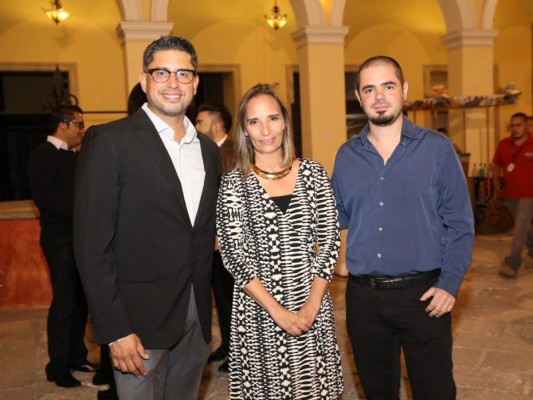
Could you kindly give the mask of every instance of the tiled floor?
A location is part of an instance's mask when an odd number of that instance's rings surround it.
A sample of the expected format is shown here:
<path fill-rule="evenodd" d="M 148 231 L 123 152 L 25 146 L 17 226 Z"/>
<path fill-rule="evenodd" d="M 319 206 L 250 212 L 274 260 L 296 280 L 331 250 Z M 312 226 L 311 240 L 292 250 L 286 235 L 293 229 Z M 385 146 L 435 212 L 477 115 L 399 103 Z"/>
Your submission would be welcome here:
<path fill-rule="evenodd" d="M 497 235 L 476 237 L 474 263 L 463 284 L 454 313 L 454 353 L 455 373 L 459 399 L 484 400 L 508 400 L 533 399 L 533 269 L 522 268 L 517 280 L 504 279 L 497 275 L 497 269 L 510 244 L 510 236 Z M 46 350 L 45 309 L 0 309 L 0 400 L 58 400 L 62 399 L 95 400 L 98 388 L 91 385 L 90 374 L 75 373 L 83 382 L 83 386 L 75 389 L 61 389 L 45 380 L 44 369 L 47 359 Z M 345 330 L 344 290 L 347 279 L 337 277 L 331 287 L 336 309 L 337 333 L 342 356 L 346 390 L 341 400 L 362 399 L 350 347 Z M 200 396 L 204 400 L 227 399 L 227 376 L 217 371 L 217 363 L 206 368 Z M 407 380 L 402 383 L 402 399 L 409 399 Z M 218 346 L 218 335 L 213 342 L 213 347 Z M 215 317 L 213 331 L 218 334 Z M 528 260 L 527 265 L 533 267 L 533 260 Z"/>

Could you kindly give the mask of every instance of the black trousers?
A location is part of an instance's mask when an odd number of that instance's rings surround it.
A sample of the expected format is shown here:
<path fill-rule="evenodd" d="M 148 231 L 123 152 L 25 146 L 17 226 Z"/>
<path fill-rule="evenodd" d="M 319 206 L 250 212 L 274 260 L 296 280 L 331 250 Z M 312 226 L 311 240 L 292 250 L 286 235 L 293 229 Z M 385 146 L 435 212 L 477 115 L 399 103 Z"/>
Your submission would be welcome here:
<path fill-rule="evenodd" d="M 222 341 L 221 349 L 229 353 L 232 303 L 234 280 L 230 273 L 224 268 L 221 255 L 219 251 L 214 251 L 213 264 L 212 284 L 216 306 L 217 310 Z"/>
<path fill-rule="evenodd" d="M 76 265 L 74 257 L 72 240 L 49 237 L 43 229 L 41 237 L 41 245 L 49 267 L 53 294 L 52 302 L 49 309 L 47 325 L 48 349 L 50 361 L 46 367 L 47 378 L 53 380 L 61 372 L 86 363 L 87 355 L 87 349 L 84 342 L 84 336 L 88 313 L 88 307 Z"/>
<path fill-rule="evenodd" d="M 439 318 L 429 317 L 425 310 L 431 299 L 423 302 L 418 299 L 433 285 L 434 281 L 426 282 L 414 287 L 389 290 L 374 290 L 348 280 L 346 296 L 346 311 L 347 327 L 354 354 L 355 362 L 364 392 L 369 400 L 399 400 L 400 376 L 400 354 L 403 349 L 410 384 L 414 400 L 450 400 L 456 398 L 456 389 L 453 377 L 451 318 L 450 312 Z"/>

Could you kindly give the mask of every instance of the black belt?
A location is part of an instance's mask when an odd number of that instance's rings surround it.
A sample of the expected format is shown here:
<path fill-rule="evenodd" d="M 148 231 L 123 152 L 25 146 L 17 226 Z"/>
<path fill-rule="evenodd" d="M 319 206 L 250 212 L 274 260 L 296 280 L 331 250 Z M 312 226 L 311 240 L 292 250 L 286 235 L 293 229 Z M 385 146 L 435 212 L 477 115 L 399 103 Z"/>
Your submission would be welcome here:
<path fill-rule="evenodd" d="M 402 288 L 415 286 L 421 283 L 433 280 L 439 276 L 441 271 L 439 268 L 431 271 L 402 276 L 380 276 L 360 275 L 358 276 L 349 274 L 350 281 L 360 285 L 369 287 L 376 290 L 386 290 Z"/>

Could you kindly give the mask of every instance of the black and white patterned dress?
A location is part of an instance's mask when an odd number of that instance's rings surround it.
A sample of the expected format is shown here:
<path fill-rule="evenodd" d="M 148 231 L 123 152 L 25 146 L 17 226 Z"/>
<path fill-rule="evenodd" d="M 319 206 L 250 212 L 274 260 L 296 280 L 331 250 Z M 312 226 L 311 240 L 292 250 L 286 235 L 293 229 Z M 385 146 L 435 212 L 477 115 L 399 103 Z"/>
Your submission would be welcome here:
<path fill-rule="evenodd" d="M 267 312 L 241 289 L 256 276 L 284 308 L 297 312 L 307 300 L 314 277 L 318 276 L 331 281 L 338 256 L 340 242 L 334 198 L 326 172 L 317 162 L 301 158 L 294 192 L 287 212 L 283 213 L 267 194 L 252 171 L 245 182 L 240 170 L 233 170 L 222 179 L 217 208 L 217 228 L 224 265 L 235 278 L 231 328 L 229 387 L 230 399 L 258 400 L 337 399 L 343 391 L 342 373 L 335 331 L 333 309 L 330 293 L 326 292 L 319 312 L 311 330 L 299 337 L 290 336 L 276 324 Z"/>

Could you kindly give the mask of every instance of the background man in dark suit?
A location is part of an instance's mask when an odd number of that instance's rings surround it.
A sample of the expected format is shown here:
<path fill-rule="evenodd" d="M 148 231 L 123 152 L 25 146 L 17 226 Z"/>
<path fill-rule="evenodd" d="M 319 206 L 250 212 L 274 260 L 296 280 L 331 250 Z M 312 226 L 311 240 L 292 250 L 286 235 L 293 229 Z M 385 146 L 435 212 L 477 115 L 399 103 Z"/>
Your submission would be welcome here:
<path fill-rule="evenodd" d="M 148 101 L 141 109 L 130 117 L 89 129 L 84 140 L 76 175 L 74 223 L 76 258 L 90 307 L 95 336 L 98 343 L 109 343 L 115 374 L 119 398 L 131 400 L 170 399 L 196 399 L 202 373 L 209 354 L 211 335 L 211 267 L 215 234 L 215 209 L 220 168 L 219 149 L 209 138 L 197 132 L 184 114 L 196 91 L 198 83 L 196 51 L 188 41 L 174 36 L 164 36 L 150 44 L 145 51 L 140 82 Z"/>
<path fill-rule="evenodd" d="M 224 267 L 218 246 L 217 240 L 213 260 L 213 275 L 212 284 L 219 321 L 222 343 L 215 351 L 210 354 L 208 362 L 224 360 L 224 362 L 219 366 L 218 370 L 222 372 L 228 372 L 229 366 L 229 362 L 228 358 L 229 352 L 232 300 L 234 280 L 230 273 Z M 230 132 L 232 123 L 232 117 L 228 110 L 224 105 L 217 103 L 204 103 L 197 109 L 196 129 L 209 137 L 219 146 L 222 163 L 222 175 L 233 169 L 235 165 L 235 161 L 233 145 L 233 141 L 229 139 L 228 133 Z"/>
<path fill-rule="evenodd" d="M 81 384 L 71 373 L 71 369 L 87 371 L 94 371 L 94 366 L 87 362 L 87 349 L 83 341 L 87 317 L 87 304 L 74 259 L 72 218 L 74 178 L 77 155 L 75 149 L 81 142 L 84 131 L 83 111 L 77 106 L 66 106 L 52 113 L 49 125 L 52 135 L 48 136 L 47 141 L 35 148 L 29 158 L 28 165 L 28 178 L 33 199 L 40 211 L 41 233 L 40 242 L 49 267 L 53 294 L 48 316 L 47 332 L 48 338 L 48 349 L 50 360 L 46 367 L 46 378 L 61 387 L 75 387 Z"/>

